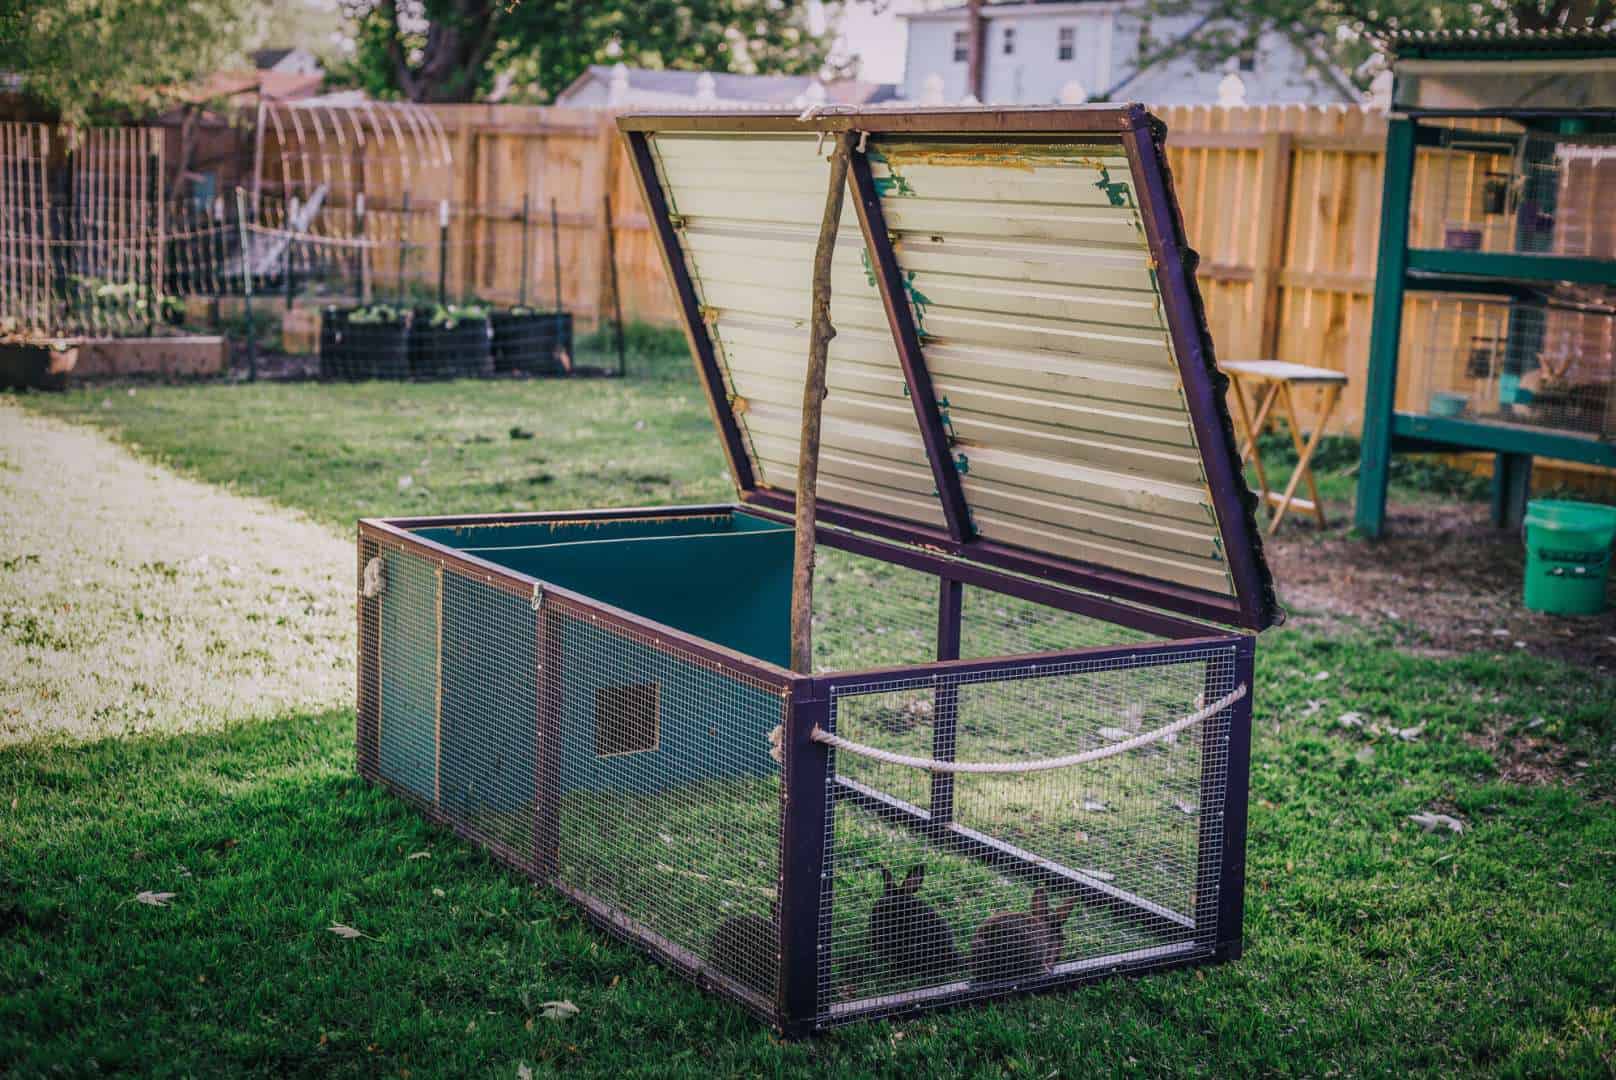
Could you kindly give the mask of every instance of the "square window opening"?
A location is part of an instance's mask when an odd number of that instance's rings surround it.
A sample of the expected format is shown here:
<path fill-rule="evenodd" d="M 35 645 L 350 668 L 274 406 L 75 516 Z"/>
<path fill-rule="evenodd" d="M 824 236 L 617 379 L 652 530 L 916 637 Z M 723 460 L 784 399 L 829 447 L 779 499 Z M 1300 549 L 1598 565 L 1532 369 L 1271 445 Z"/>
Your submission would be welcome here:
<path fill-rule="evenodd" d="M 1060 27 L 1058 31 L 1058 61 L 1072 61 L 1075 56 L 1075 27 Z"/>
<path fill-rule="evenodd" d="M 969 49 L 968 42 L 968 33 L 962 30 L 953 32 L 953 60 L 958 63 L 967 61 Z"/>
<path fill-rule="evenodd" d="M 595 691 L 595 755 L 600 758 L 653 751 L 659 747 L 660 684 L 654 682 L 605 687 Z"/>

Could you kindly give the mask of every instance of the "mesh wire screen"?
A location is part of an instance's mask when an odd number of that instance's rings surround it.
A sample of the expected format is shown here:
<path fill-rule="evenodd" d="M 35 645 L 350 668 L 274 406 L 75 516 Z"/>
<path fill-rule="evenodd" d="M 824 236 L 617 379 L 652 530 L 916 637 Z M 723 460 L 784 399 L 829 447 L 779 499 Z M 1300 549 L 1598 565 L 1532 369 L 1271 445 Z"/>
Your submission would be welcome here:
<path fill-rule="evenodd" d="M 780 839 L 780 766 L 772 755 L 771 732 L 785 720 L 783 694 L 744 672 L 722 668 L 645 633 L 609 626 L 587 609 L 557 598 L 546 600 L 546 632 L 553 670 L 542 707 L 559 731 L 554 767 L 559 828 L 555 883 L 603 908 L 616 927 L 647 942 L 677 963 L 726 978 L 756 1010 L 772 1013 L 777 977 L 778 931 L 775 926 Z"/>
<path fill-rule="evenodd" d="M 1410 345 L 1426 348 L 1426 397 L 1415 406 L 1432 413 L 1486 422 L 1533 426 L 1604 438 L 1616 438 L 1616 288 L 1562 285 L 1532 299 L 1489 299 L 1443 296 L 1423 327 L 1424 334 Z"/>
<path fill-rule="evenodd" d="M 775 899 L 780 843 L 780 767 L 772 754 L 771 731 L 784 720 L 782 690 L 678 649 L 655 635 L 614 628 L 585 607 L 548 595 L 535 611 L 532 597 L 399 548 L 366 540 L 360 544 L 361 695 L 358 726 L 360 768 L 519 870 L 547 879 L 590 909 L 609 927 L 654 948 L 687 972 L 707 975 L 761 1013 L 774 1015 L 778 946 Z"/>
<path fill-rule="evenodd" d="M 1174 961 L 1213 941 L 1227 764 L 1227 711 L 1176 736 L 1098 762 L 1043 772 L 946 776 L 834 752 L 821 923 L 831 956 L 821 973 L 822 1021 L 830 1023 L 1087 975 L 1114 967 Z M 891 752 L 969 762 L 1021 762 L 1082 752 L 1164 726 L 1231 691 L 1236 673 L 1232 646 L 1148 653 L 1117 660 L 1017 666 L 986 674 L 836 685 L 832 717 L 838 735 Z"/>
<path fill-rule="evenodd" d="M 1537 132 L 1476 130 L 1474 121 L 1425 122 L 1438 130 L 1441 144 L 1418 154 L 1416 215 L 1411 222 L 1411 246 L 1469 251 L 1543 253 L 1600 258 L 1616 257 L 1616 217 L 1607 194 L 1616 178 L 1616 137 L 1592 134 L 1564 135 Z"/>
<path fill-rule="evenodd" d="M 962 598 L 960 656 L 967 659 L 1022 655 L 1033 653 L 1149 641 L 1151 637 L 1145 633 L 979 587 L 965 586 Z"/>

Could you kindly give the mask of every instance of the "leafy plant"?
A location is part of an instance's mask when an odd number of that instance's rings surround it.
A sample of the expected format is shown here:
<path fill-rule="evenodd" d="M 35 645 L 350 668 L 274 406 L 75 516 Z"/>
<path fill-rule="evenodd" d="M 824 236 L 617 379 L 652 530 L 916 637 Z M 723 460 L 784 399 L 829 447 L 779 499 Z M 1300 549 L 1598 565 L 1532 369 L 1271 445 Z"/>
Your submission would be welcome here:
<path fill-rule="evenodd" d="M 349 313 L 347 320 L 350 324 L 367 325 L 394 324 L 405 320 L 405 311 L 384 303 L 377 303 L 357 308 Z"/>
<path fill-rule="evenodd" d="M 435 328 L 453 329 L 462 321 L 487 321 L 489 314 L 488 306 L 474 304 L 458 305 L 439 305 L 432 306 L 428 324 Z"/>

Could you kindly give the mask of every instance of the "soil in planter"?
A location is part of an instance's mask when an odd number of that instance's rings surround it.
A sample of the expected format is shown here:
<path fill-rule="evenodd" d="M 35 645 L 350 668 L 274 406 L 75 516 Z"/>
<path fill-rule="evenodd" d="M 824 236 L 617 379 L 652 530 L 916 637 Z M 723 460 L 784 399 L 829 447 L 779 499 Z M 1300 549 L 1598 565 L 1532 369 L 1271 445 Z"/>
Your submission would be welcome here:
<path fill-rule="evenodd" d="M 572 350 L 572 315 L 566 312 L 502 312 L 492 315 L 493 343 L 493 369 L 496 373 L 563 374 L 567 369 L 564 357 L 570 357 Z"/>

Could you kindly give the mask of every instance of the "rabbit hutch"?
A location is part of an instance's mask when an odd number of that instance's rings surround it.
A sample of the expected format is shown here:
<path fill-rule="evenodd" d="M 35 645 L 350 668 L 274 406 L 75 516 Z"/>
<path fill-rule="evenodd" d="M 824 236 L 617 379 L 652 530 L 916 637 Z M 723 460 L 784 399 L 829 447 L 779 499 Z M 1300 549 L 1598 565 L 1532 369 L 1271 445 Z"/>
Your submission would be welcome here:
<path fill-rule="evenodd" d="M 1239 956 L 1255 633 L 1279 619 L 1162 148 L 1163 127 L 1138 105 L 1072 108 L 630 115 L 620 120 L 738 496 L 733 504 L 361 521 L 358 769 L 520 873 L 560 890 L 597 923 L 793 1035 L 852 1021 Z M 812 673 L 790 668 L 795 491 L 816 235 L 826 211 L 832 144 L 851 162 L 831 266 L 831 340 L 819 459 Z"/>
<path fill-rule="evenodd" d="M 1393 452 L 1481 452 L 1494 454 L 1493 523 L 1518 529 L 1525 508 L 1534 456 L 1616 469 L 1616 198 L 1616 35 L 1604 30 L 1489 32 L 1412 32 L 1392 37 L 1394 88 L 1388 132 L 1356 515 L 1359 529 L 1372 537 L 1382 533 Z"/>

